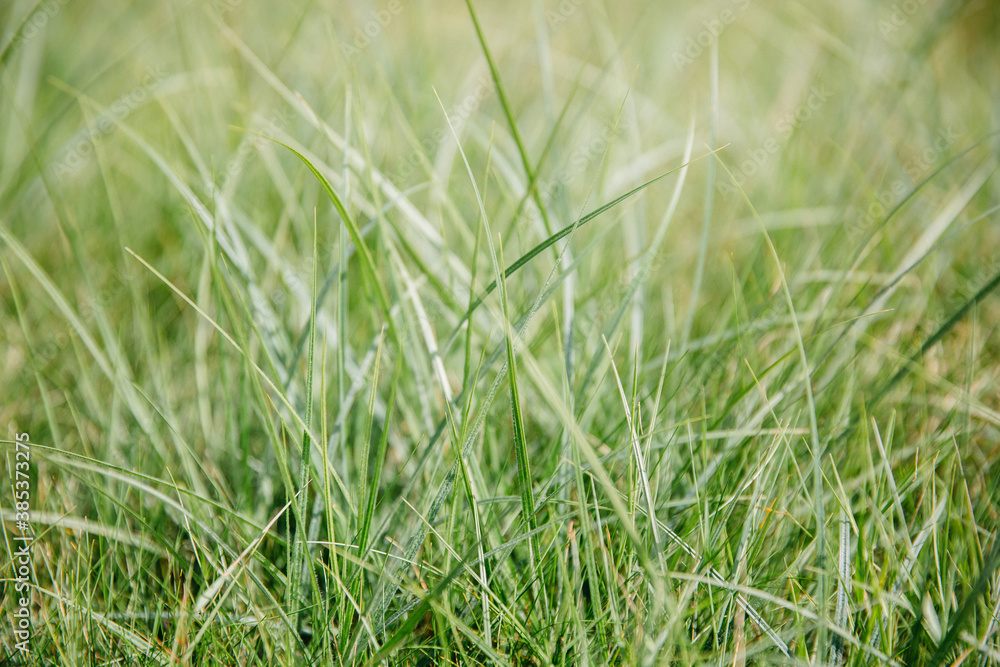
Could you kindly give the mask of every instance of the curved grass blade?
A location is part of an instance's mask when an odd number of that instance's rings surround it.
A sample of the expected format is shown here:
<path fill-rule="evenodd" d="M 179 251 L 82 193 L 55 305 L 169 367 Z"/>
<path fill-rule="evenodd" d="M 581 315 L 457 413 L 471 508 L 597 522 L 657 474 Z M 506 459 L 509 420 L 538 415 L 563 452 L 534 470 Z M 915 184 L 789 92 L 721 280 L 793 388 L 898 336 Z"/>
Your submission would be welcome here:
<path fill-rule="evenodd" d="M 366 243 L 361 232 L 353 218 L 349 214 L 343 202 L 333 189 L 328 180 L 310 160 L 297 150 L 281 141 L 272 137 L 265 137 L 285 148 L 298 157 L 313 174 L 317 178 L 346 225 L 352 240 L 375 290 L 377 301 L 386 319 L 388 329 L 393 339 L 398 342 L 399 338 L 398 332 L 395 326 L 387 293 L 382 283 L 378 280 L 371 252 Z"/>
<path fill-rule="evenodd" d="M 698 157 L 691 161 L 678 166 L 651 179 L 587 214 L 553 234 L 535 246 L 504 270 L 503 278 L 509 278 L 535 257 L 560 240 L 572 234 L 577 229 L 590 222 L 604 213 L 665 177 L 678 171 L 698 160 L 715 153 L 717 149 Z M 456 325 L 443 349 L 448 349 L 457 336 L 462 325 L 470 318 L 472 314 L 483 302 L 487 296 L 497 289 L 497 281 L 495 280 L 486 287 L 481 295 L 473 301 L 469 308 Z"/>
<path fill-rule="evenodd" d="M 9 41 L 0 50 L 0 68 L 4 65 L 8 58 L 17 50 L 12 48 L 16 42 L 23 40 L 22 34 L 26 26 L 35 16 L 42 7 L 42 0 L 37 0 L 33 7 L 24 17 L 13 33 Z"/>
<path fill-rule="evenodd" d="M 875 405 L 901 380 L 912 371 L 918 360 L 929 349 L 946 335 L 957 323 L 963 319 L 970 309 L 981 301 L 1000 285 L 1000 271 L 998 271 L 989 282 L 982 287 L 977 293 L 970 298 L 922 344 L 920 348 L 886 384 L 875 397 L 874 401 Z"/>

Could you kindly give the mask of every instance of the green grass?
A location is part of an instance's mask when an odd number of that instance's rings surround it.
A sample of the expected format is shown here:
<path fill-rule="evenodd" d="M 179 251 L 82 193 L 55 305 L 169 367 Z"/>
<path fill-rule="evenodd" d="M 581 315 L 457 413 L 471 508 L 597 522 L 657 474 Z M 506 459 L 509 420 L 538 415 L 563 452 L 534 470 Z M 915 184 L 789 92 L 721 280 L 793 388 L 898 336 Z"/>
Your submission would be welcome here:
<path fill-rule="evenodd" d="M 0 664 L 297 665 L 554 664 L 995 664 L 1000 662 L 1000 467 L 1000 160 L 1000 14 L 985 0 L 815 6 L 792 3 L 403 2 L 275 5 L 227 0 L 128 5 L 50 2 L 15 2 L 0 9 L 0 400 L 6 467 Z M 18 589 L 16 441 L 30 433 L 31 585 Z M 31 619 L 30 653 L 19 653 L 16 613 L 25 594 Z"/>

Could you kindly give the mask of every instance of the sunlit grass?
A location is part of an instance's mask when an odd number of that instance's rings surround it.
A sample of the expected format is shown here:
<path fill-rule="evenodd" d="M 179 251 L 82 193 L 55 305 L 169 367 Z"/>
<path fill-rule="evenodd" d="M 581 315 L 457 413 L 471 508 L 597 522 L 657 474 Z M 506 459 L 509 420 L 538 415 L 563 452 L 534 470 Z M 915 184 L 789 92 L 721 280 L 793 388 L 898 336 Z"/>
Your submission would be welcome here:
<path fill-rule="evenodd" d="M 31 664 L 880 664 L 997 663 L 1000 406 L 998 166 L 998 15 L 988 2 L 807 5 L 624 3 L 346 3 L 337 7 L 265 5 L 234 0 L 106 7 L 52 0 L 0 9 L 0 337 L 0 404 L 12 483 L 15 434 L 31 433 Z M 4 491 L 4 659 L 17 660 L 14 521 L 11 492 Z"/>

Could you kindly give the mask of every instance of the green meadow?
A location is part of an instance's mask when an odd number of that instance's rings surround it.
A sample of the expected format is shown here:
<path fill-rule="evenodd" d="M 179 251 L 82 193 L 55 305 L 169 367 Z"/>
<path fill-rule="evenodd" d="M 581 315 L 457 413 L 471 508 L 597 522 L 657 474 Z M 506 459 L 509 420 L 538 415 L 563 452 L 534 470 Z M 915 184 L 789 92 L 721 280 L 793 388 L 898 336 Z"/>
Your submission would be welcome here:
<path fill-rule="evenodd" d="M 0 7 L 0 428 L 3 448 L 0 665 L 986 665 L 1000 662 L 1000 9 L 990 0 L 621 2 L 590 0 L 332 0 L 328 2 L 11 0 Z"/>

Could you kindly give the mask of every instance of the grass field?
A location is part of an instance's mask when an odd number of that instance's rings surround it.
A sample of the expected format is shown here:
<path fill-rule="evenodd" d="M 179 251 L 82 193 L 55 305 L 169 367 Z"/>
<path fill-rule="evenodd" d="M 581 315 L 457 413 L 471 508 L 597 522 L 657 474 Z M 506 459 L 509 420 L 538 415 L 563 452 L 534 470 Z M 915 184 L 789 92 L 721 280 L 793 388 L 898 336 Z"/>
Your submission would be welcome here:
<path fill-rule="evenodd" d="M 0 8 L 0 419 L 4 448 L 1 665 L 832 664 L 1000 664 L 1000 133 L 1000 8 L 989 0 L 810 3 L 787 1 L 664 2 L 392 0 L 281 3 L 235 0 L 134 3 L 25 0 Z"/>

